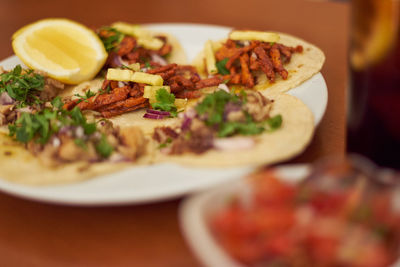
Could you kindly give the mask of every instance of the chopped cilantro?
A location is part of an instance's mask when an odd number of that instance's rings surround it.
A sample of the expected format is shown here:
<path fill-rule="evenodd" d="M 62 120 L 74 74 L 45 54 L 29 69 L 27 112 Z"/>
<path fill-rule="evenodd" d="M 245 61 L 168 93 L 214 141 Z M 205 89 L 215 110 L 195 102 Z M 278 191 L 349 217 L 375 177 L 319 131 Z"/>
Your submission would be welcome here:
<path fill-rule="evenodd" d="M 175 103 L 175 98 L 174 94 L 170 93 L 165 89 L 161 88 L 157 90 L 156 94 L 156 98 L 157 102 L 153 103 L 152 106 L 154 109 L 159 110 L 166 111 L 170 112 L 170 113 L 172 117 L 176 117 L 178 112 L 177 113 L 177 108 L 174 103 Z"/>
<path fill-rule="evenodd" d="M 99 90 L 99 93 L 100 95 L 105 94 L 109 94 L 111 91 L 111 87 L 109 84 L 104 90 L 102 89 Z"/>
<path fill-rule="evenodd" d="M 0 93 L 7 92 L 10 97 L 19 102 L 17 106 L 23 107 L 28 105 L 37 104 L 41 104 L 42 102 L 38 97 L 39 93 L 44 89 L 45 80 L 43 76 L 39 74 L 33 72 L 33 70 L 28 70 L 23 73 L 21 65 L 17 65 L 14 69 L 9 72 L 0 74 Z"/>
<path fill-rule="evenodd" d="M 234 94 L 230 94 L 222 90 L 220 90 L 206 96 L 203 101 L 196 106 L 196 110 L 199 115 L 206 115 L 205 123 L 210 126 L 216 125 L 222 123 L 226 104 L 231 101 L 234 102 L 238 102 L 239 98 Z"/>
<path fill-rule="evenodd" d="M 113 151 L 113 147 L 109 144 L 105 135 L 103 133 L 101 140 L 97 143 L 95 147 L 98 154 L 104 158 L 108 158 L 112 153 Z"/>
<path fill-rule="evenodd" d="M 107 52 L 109 52 L 115 49 L 120 42 L 121 42 L 125 35 L 114 28 L 110 27 L 104 27 L 100 28 L 99 32 L 102 32 L 105 31 L 109 33 L 105 35 L 98 34 Z"/>
<path fill-rule="evenodd" d="M 221 125 L 221 126 L 218 132 L 218 136 L 220 137 L 224 137 L 233 135 L 239 133 L 237 134 L 248 135 L 255 135 L 259 134 L 264 131 L 263 127 L 258 125 L 254 122 L 247 123 L 239 122 L 226 122 Z"/>
<path fill-rule="evenodd" d="M 84 140 L 80 138 L 76 138 L 75 140 L 74 138 L 74 143 L 78 146 L 85 150 L 87 150 L 87 146 Z"/>
<path fill-rule="evenodd" d="M 274 117 L 269 118 L 266 122 L 269 127 L 268 131 L 273 131 L 281 127 L 282 123 L 282 117 L 279 113 L 279 115 L 275 115 Z"/>
<path fill-rule="evenodd" d="M 51 103 L 53 107 L 57 109 L 61 109 L 63 107 L 63 103 L 60 96 L 58 96 L 52 100 Z"/>
<path fill-rule="evenodd" d="M 88 102 L 88 99 L 91 98 L 91 97 L 96 95 L 96 93 L 92 92 L 89 88 L 88 92 L 87 90 L 84 95 L 76 94 L 73 95 L 79 98 L 79 99 L 77 103 L 79 103 L 83 101 Z"/>
<path fill-rule="evenodd" d="M 220 61 L 216 62 L 216 64 L 215 64 L 217 68 L 218 72 L 219 73 L 223 75 L 227 75 L 231 73 L 230 72 L 226 67 L 226 63 L 227 63 L 229 59 L 227 58 L 225 58 Z"/>
<path fill-rule="evenodd" d="M 252 116 L 243 110 L 246 120 L 242 122 L 238 121 L 228 121 L 224 118 L 226 110 L 225 109 L 226 105 L 230 102 L 232 103 L 245 104 L 247 100 L 247 95 L 245 91 L 240 91 L 240 97 L 233 93 L 228 93 L 222 90 L 220 90 L 206 96 L 195 108 L 197 112 L 203 119 L 206 125 L 212 127 L 218 131 L 217 133 L 218 137 L 222 137 L 231 136 L 235 134 L 248 135 L 256 135 L 261 133 L 264 131 L 273 131 L 279 128 L 282 123 L 282 119 L 281 115 L 277 115 L 263 122 L 258 123 L 253 120 Z"/>
<path fill-rule="evenodd" d="M 158 147 L 159 149 L 167 147 L 168 145 L 172 143 L 172 139 L 171 138 L 167 138 L 167 139 L 165 143 L 161 143 Z"/>
<path fill-rule="evenodd" d="M 15 136 L 16 140 L 23 143 L 27 143 L 32 140 L 37 143 L 44 144 L 48 141 L 53 134 L 57 133 L 62 126 L 79 126 L 83 127 L 85 134 L 89 135 L 94 133 L 96 130 L 96 123 L 88 123 L 82 114 L 79 108 L 77 107 L 70 111 L 65 110 L 58 108 L 60 105 L 57 98 L 53 101 L 55 109 L 44 109 L 34 114 L 23 112 L 18 120 L 14 123 L 9 125 L 9 136 Z"/>
<path fill-rule="evenodd" d="M 152 67 L 149 61 L 147 61 L 144 63 L 146 68 L 151 69 L 152 69 Z M 142 60 L 145 60 L 143 57 Z"/>

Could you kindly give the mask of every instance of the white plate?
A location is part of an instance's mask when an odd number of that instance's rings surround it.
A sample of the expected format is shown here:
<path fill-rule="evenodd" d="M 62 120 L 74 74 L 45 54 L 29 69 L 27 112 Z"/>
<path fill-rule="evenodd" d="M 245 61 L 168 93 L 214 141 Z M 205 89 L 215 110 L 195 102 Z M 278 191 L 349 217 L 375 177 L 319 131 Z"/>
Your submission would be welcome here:
<path fill-rule="evenodd" d="M 209 191 L 191 197 L 184 201 L 180 207 L 179 214 L 181 229 L 185 238 L 191 249 L 196 256 L 205 266 L 210 267 L 226 266 L 233 267 L 244 267 L 239 263 L 228 255 L 225 251 L 216 241 L 209 230 L 208 221 L 210 215 L 226 205 L 226 201 L 230 196 L 239 194 L 238 192 L 244 193 L 248 185 L 245 180 L 241 179 L 232 183 L 226 184 Z M 310 170 L 308 165 L 286 165 L 278 168 L 279 177 L 289 182 L 294 182 L 298 181 L 307 175 Z"/>
<path fill-rule="evenodd" d="M 66 185 L 35 187 L 11 183 L 0 179 L 0 190 L 22 197 L 42 201 L 78 205 L 95 205 L 145 203 L 162 200 L 179 196 L 240 177 L 252 170 L 248 168 L 236 168 L 220 170 L 216 169 L 196 168 L 188 168 L 171 164 L 159 164 L 143 167 L 138 167 L 127 169 L 121 172 L 115 173 L 79 183 Z M 150 24 L 149 28 L 170 33 L 177 37 L 186 51 L 190 62 L 201 49 L 206 39 L 220 39 L 226 36 L 230 29 L 225 27 L 191 24 Z M 291 90 L 290 94 L 297 96 L 311 108 L 317 125 L 322 118 L 327 104 L 327 87 L 322 75 L 318 73 L 300 86 Z M 5 69 L 10 69 L 21 62 L 15 55 L 0 62 Z"/>

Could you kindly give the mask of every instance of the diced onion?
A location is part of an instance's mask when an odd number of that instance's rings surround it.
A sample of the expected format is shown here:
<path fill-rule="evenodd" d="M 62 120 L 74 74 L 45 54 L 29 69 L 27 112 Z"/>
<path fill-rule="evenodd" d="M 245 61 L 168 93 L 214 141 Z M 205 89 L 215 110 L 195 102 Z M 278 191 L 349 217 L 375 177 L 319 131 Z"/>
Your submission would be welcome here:
<path fill-rule="evenodd" d="M 151 56 L 151 60 L 156 63 L 158 63 L 163 66 L 167 65 L 168 63 L 164 58 L 156 54 L 152 54 Z"/>
<path fill-rule="evenodd" d="M 7 92 L 4 92 L 0 94 L 0 105 L 9 105 L 14 103 L 15 102 L 14 99 L 11 98 Z"/>
<path fill-rule="evenodd" d="M 230 91 L 229 92 L 229 87 L 224 83 L 222 83 L 218 85 L 217 89 L 219 89 L 225 91 L 229 93 Z"/>

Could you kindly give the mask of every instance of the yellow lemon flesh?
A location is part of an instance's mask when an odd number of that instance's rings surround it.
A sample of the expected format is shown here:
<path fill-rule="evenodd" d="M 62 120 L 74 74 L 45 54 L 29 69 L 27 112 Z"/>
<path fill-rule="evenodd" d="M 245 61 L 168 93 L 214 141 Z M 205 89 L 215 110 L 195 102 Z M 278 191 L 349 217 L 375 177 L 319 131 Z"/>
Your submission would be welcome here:
<path fill-rule="evenodd" d="M 43 71 L 53 78 L 69 84 L 77 84 L 93 78 L 99 71 L 105 62 L 107 57 L 107 53 L 100 39 L 93 31 L 78 23 L 67 19 L 44 19 L 23 27 L 15 33 L 12 38 L 12 46 L 15 54 L 30 68 Z"/>

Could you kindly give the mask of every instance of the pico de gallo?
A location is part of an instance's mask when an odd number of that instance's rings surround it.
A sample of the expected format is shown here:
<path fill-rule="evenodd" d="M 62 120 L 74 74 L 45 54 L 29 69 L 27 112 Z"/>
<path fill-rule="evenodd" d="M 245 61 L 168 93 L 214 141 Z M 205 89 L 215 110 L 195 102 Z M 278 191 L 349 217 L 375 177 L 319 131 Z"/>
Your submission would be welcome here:
<path fill-rule="evenodd" d="M 243 196 L 236 195 L 229 199 L 229 204 L 211 216 L 210 225 L 213 234 L 220 245 L 234 258 L 247 266 L 378 266 L 395 266 L 400 254 L 400 185 L 393 179 L 388 179 L 387 173 L 383 177 L 368 173 L 346 163 L 327 166 L 314 170 L 310 176 L 299 184 L 288 184 L 279 179 L 276 172 L 269 170 L 253 175 L 250 180 L 252 194 Z"/>

